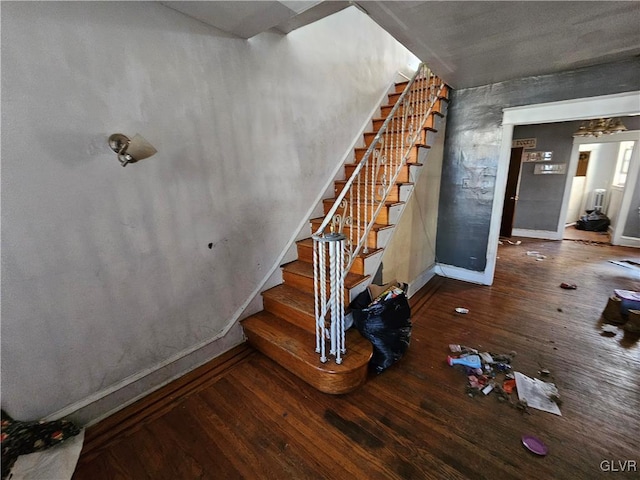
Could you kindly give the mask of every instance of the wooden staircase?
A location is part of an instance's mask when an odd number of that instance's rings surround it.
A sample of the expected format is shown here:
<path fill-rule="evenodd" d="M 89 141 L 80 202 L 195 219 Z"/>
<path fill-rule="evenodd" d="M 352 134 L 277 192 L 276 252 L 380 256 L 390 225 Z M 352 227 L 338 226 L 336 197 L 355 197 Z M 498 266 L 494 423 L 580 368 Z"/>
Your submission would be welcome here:
<path fill-rule="evenodd" d="M 346 332 L 346 352 L 340 365 L 331 360 L 321 363 L 315 349 L 314 279 L 313 264 L 313 243 L 310 237 L 297 242 L 298 259 L 282 266 L 284 283 L 263 292 L 264 310 L 245 319 L 241 322 L 249 344 L 320 391 L 331 394 L 343 394 L 354 390 L 366 381 L 369 361 L 372 354 L 372 345 L 353 328 Z M 428 132 L 436 132 L 437 121 L 445 116 L 448 99 L 448 87 L 444 86 L 418 141 L 411 153 L 396 182 L 396 186 L 387 198 L 384 206 L 377 216 L 374 225 L 367 237 L 368 252 L 359 254 L 346 277 L 344 284 L 345 305 L 368 286 L 381 261 L 384 248 L 388 243 L 395 226 L 413 189 L 413 184 L 410 180 L 413 169 L 418 169 L 423 165 L 418 162 L 420 149 L 430 149 L 429 141 L 432 137 Z M 355 148 L 353 162 L 345 164 L 345 174 L 348 179 L 409 82 L 399 82 L 388 96 L 388 105 L 381 107 L 381 117 L 372 119 L 373 130 L 364 134 L 364 147 Z M 323 199 L 324 214 L 328 214 L 336 198 Z M 325 217 L 310 220 L 310 234 L 316 230 Z M 335 196 L 340 193 L 346 181 L 335 181 Z M 389 140 L 394 136 L 401 137 L 404 133 L 391 131 L 384 134 Z M 428 82 L 423 80 L 419 88 L 434 88 Z"/>

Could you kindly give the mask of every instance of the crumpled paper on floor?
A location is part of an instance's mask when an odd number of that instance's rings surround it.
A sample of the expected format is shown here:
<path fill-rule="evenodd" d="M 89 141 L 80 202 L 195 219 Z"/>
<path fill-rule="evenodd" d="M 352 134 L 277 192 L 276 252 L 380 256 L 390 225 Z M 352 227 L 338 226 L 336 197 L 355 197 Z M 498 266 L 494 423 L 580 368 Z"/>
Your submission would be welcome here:
<path fill-rule="evenodd" d="M 561 412 L 557 404 L 549 398 L 553 395 L 558 395 L 558 391 L 555 384 L 536 379 L 531 378 L 519 372 L 514 372 L 519 400 L 525 400 L 529 407 L 555 414 L 561 416 Z"/>
<path fill-rule="evenodd" d="M 54 447 L 41 451 L 19 456 L 16 461 L 12 469 L 8 479 L 13 480 L 70 480 L 74 472 L 83 446 L 84 436 L 84 428 L 79 434 Z"/>

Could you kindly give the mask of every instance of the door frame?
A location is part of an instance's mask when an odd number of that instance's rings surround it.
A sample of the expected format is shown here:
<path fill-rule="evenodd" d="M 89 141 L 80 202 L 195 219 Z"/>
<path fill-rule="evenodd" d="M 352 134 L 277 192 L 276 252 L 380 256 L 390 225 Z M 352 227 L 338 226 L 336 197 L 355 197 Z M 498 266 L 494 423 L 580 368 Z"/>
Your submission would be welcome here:
<path fill-rule="evenodd" d="M 499 239 L 499 233 L 502 216 L 508 168 L 513 135 L 513 130 L 516 125 L 538 124 L 590 119 L 604 117 L 614 117 L 636 115 L 640 114 L 640 91 L 633 91 L 618 94 L 598 96 L 522 106 L 503 109 L 502 136 L 494 194 L 487 250 L 487 263 L 483 276 L 482 283 L 489 285 L 493 283 Z M 560 215 L 561 221 L 565 220 L 568 197 L 563 199 L 563 210 Z M 573 170 L 574 174 L 577 164 L 577 155 Z M 565 196 L 569 195 L 565 185 Z M 568 171 L 567 178 L 571 178 Z"/>
<path fill-rule="evenodd" d="M 631 202 L 640 169 L 639 153 L 640 149 L 640 130 L 628 131 L 609 136 L 596 138 L 590 137 L 574 138 L 570 161 L 566 175 L 573 175 L 567 180 L 572 180 L 577 170 L 580 146 L 588 144 L 617 143 L 625 141 L 636 141 L 633 151 L 623 192 L 622 201 L 619 208 L 618 217 L 617 221 L 611 236 L 611 244 L 629 246 L 640 247 L 640 240 L 629 237 L 623 237 L 622 233 L 625 228 Z M 563 205 L 560 214 L 559 230 L 561 223 L 563 231 L 568 211 L 568 205 L 571 192 L 571 182 L 568 181 L 565 187 L 565 194 L 563 198 Z"/>

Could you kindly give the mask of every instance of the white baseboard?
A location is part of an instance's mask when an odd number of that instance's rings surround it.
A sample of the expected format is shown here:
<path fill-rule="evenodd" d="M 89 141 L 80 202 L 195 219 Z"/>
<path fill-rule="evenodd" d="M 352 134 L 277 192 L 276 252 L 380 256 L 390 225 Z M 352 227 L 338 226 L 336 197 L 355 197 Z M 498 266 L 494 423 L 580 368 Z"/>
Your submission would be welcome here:
<path fill-rule="evenodd" d="M 407 296 L 410 298 L 429 282 L 436 274 L 435 269 L 435 265 L 436 264 L 432 265 L 415 278 L 412 282 L 409 283 L 407 290 Z"/>
<path fill-rule="evenodd" d="M 474 271 L 455 266 L 439 263 L 437 263 L 434 270 L 436 274 L 445 277 L 483 285 L 491 285 L 493 281 L 492 275 L 486 270 L 482 272 Z"/>
<path fill-rule="evenodd" d="M 640 248 L 640 238 L 632 237 L 621 236 L 618 244 L 616 245 L 628 247 Z"/>
<path fill-rule="evenodd" d="M 165 362 L 160 366 L 155 366 L 124 379 L 118 383 L 70 405 L 44 418 L 45 422 L 66 418 L 83 427 L 88 427 L 111 415 L 193 370 L 244 342 L 244 335 L 240 323 L 235 323 L 225 336 L 215 338 L 207 343 L 201 344 L 199 349 L 191 351 L 187 354 L 180 354 L 173 357 L 171 362 Z"/>
<path fill-rule="evenodd" d="M 514 236 L 528 238 L 544 239 L 555 240 L 562 240 L 563 235 L 562 232 L 550 231 L 537 230 L 519 229 L 512 229 L 512 235 Z"/>

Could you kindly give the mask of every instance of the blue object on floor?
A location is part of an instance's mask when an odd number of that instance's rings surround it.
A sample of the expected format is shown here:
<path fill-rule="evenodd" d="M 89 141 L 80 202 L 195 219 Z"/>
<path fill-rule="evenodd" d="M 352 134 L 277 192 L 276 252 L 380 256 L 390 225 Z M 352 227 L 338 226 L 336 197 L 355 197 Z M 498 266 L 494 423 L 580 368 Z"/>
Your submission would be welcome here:
<path fill-rule="evenodd" d="M 450 356 L 447 357 L 447 361 L 450 366 L 457 364 L 466 366 L 472 368 L 481 368 L 481 358 L 477 355 L 467 355 L 469 356 L 458 358 L 454 358 Z"/>

